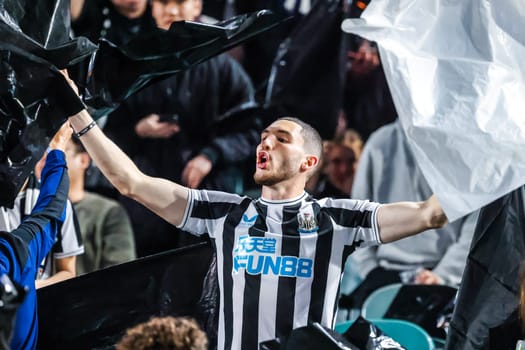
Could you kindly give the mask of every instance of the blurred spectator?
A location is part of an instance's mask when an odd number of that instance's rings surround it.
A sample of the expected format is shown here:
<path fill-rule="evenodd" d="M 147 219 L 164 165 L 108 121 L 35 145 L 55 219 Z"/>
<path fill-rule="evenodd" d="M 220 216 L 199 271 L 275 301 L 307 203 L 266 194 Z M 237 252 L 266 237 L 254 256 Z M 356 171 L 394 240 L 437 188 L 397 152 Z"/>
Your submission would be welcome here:
<path fill-rule="evenodd" d="M 71 0 L 71 9 L 72 27 L 76 36 L 85 36 L 95 43 L 100 38 L 105 38 L 117 45 L 125 44 L 134 36 L 140 33 L 149 31 L 156 26 L 151 14 L 151 8 L 148 0 Z"/>
<path fill-rule="evenodd" d="M 402 282 L 409 283 L 459 285 L 464 269 L 478 214 L 477 212 L 453 222 L 440 229 L 428 230 L 419 235 L 377 247 L 357 249 L 351 257 L 364 281 L 351 295 L 355 307 L 359 307 L 367 296 L 376 289 L 387 284 Z M 415 160 L 399 120 L 380 129 L 372 134 L 365 146 L 359 163 L 352 190 L 352 198 L 365 199 L 387 203 L 399 201 L 421 201 L 428 197 L 432 192 Z"/>
<path fill-rule="evenodd" d="M 377 50 L 373 43 L 363 39 L 358 39 L 358 46 L 355 51 L 349 51 L 348 55 L 349 61 L 349 67 L 346 79 L 344 95 L 343 106 L 347 120 L 348 127 L 354 129 L 366 140 L 372 132 L 384 125 L 393 122 L 397 117 L 397 113 L 386 80 L 382 67 L 381 67 Z"/>
<path fill-rule="evenodd" d="M 202 0 L 187 0 L 183 1 L 179 0 L 152 0 L 152 8 L 153 16 L 158 27 L 168 30 L 172 22 L 178 21 L 189 20 L 205 23 L 213 23 L 218 21 L 216 19 L 202 14 Z"/>
<path fill-rule="evenodd" d="M 339 126 L 346 69 L 346 53 L 345 40 L 346 36 L 341 30 L 341 23 L 346 15 L 345 0 L 336 1 L 317 1 L 307 15 L 301 18 L 291 33 L 281 44 L 275 56 L 268 80 L 268 84 L 264 100 L 264 108 L 269 110 L 268 117 L 265 123 L 270 123 L 279 115 L 290 115 L 297 116 L 314 127 L 325 140 L 333 139 Z"/>
<path fill-rule="evenodd" d="M 312 194 L 317 198 L 331 197 L 336 198 L 350 198 L 350 196 L 355 170 L 355 156 L 353 150 L 345 144 L 340 142 L 335 142 L 325 143 L 325 151 L 323 155 L 324 159 L 322 174 Z"/>
<path fill-rule="evenodd" d="M 148 32 L 157 27 L 151 13 L 151 6 L 149 0 L 71 0 L 71 28 L 75 36 L 83 36 L 88 38 L 96 44 L 100 38 L 104 38 L 117 45 L 121 45 L 125 44 L 138 34 Z M 89 60 L 85 59 L 72 66 L 68 67 L 69 75 L 76 81 L 78 86 L 83 90 L 87 82 Z M 92 188 L 102 193 L 110 195 L 111 191 L 106 188 L 102 185 L 94 181 Z M 105 121 L 102 119 L 102 126 Z"/>
<path fill-rule="evenodd" d="M 268 9 L 288 20 L 261 36 L 257 36 L 245 43 L 240 47 L 234 48 L 233 56 L 239 60 L 252 80 L 256 90 L 262 94 L 265 88 L 275 56 L 279 46 L 290 33 L 302 16 L 300 12 L 295 10 L 295 6 L 291 6 L 287 9 L 283 0 L 205 0 L 203 6 L 203 13 L 207 15 L 221 20 L 230 18 L 235 15 L 254 12 L 265 9 Z M 303 6 L 303 12 L 307 7 Z"/>
<path fill-rule="evenodd" d="M 343 143 L 352 149 L 354 153 L 356 162 L 355 165 L 355 169 L 357 169 L 357 163 L 361 155 L 364 146 L 362 138 L 360 134 L 356 130 L 352 129 L 346 129 L 343 133 L 341 137 L 341 142 Z"/>
<path fill-rule="evenodd" d="M 345 86 L 343 105 L 348 127 L 356 130 L 362 137 L 366 141 L 372 132 L 384 125 L 392 122 L 398 117 L 381 64 L 377 48 L 374 43 L 352 34 L 347 34 L 348 46 L 348 65 Z M 349 17 L 359 17 L 368 4 L 369 0 L 352 1 Z"/>
<path fill-rule="evenodd" d="M 76 276 L 76 260 L 78 256 L 84 253 L 84 248 L 75 212 L 69 200 L 67 202 L 66 217 L 61 229 L 51 250 L 41 263 L 36 276 L 37 280 L 36 285 L 39 288 L 69 279 Z M 5 231 L 10 231 L 19 226 L 24 219 L 30 214 L 35 205 L 40 192 L 40 184 L 39 180 L 41 172 L 46 160 L 46 154 L 36 165 L 34 173 L 30 175 L 25 185 L 16 198 L 13 208 L 9 208 L 1 207 L 0 226 L 0 230 Z"/>
<path fill-rule="evenodd" d="M 125 334 L 116 346 L 116 350 L 206 350 L 208 343 L 206 335 L 200 328 L 196 321 L 192 319 L 180 317 L 153 317 L 147 322 L 138 325 L 127 330 Z"/>
<path fill-rule="evenodd" d="M 224 54 L 204 62 L 186 71 L 161 81 L 141 91 L 123 102 L 121 106 L 109 116 L 105 129 L 110 137 L 125 151 L 146 174 L 166 178 L 194 188 L 216 189 L 241 193 L 243 189 L 243 162 L 252 158 L 259 136 L 257 120 L 250 113 L 238 112 L 255 106 L 253 87 L 249 78 L 236 61 Z M 143 256 L 201 240 L 190 235 L 179 235 L 178 230 L 133 200 L 123 198 L 122 202 L 130 215 L 135 235 L 138 256 Z M 152 4 L 154 14 L 159 26 L 169 26 L 167 19 L 194 20 L 199 16 L 200 0 L 168 1 L 154 0 Z M 168 11 L 177 15 L 168 15 Z"/>
<path fill-rule="evenodd" d="M 77 273 L 82 274 L 135 259 L 136 257 L 133 233 L 129 218 L 123 207 L 117 202 L 96 194 L 85 191 L 84 186 L 86 173 L 91 161 L 90 157 L 78 139 L 73 137 L 66 147 L 66 155 L 70 180 L 69 198 L 72 202 L 77 214 L 81 233 L 85 248 L 85 253 L 78 258 L 76 262 Z"/>

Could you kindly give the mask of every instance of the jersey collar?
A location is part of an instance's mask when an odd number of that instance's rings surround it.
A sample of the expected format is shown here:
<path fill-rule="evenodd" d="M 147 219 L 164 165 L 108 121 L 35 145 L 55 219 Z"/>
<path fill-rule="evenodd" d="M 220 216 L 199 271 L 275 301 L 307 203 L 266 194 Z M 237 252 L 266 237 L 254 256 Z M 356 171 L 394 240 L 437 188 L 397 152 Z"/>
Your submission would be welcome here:
<path fill-rule="evenodd" d="M 285 205 L 294 204 L 300 202 L 307 197 L 307 193 L 305 190 L 302 194 L 296 197 L 288 199 L 274 200 L 265 199 L 262 197 L 258 198 L 260 202 L 266 204 L 274 204 Z"/>

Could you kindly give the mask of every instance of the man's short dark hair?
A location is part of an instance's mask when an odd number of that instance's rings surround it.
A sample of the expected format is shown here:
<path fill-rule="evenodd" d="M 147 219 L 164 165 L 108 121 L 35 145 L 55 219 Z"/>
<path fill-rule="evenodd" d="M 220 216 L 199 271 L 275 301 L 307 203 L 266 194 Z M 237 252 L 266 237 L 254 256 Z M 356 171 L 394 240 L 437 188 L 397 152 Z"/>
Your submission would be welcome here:
<path fill-rule="evenodd" d="M 322 144 L 322 139 L 318 131 L 309 124 L 305 122 L 298 118 L 286 116 L 278 118 L 277 120 L 287 120 L 293 122 L 297 124 L 302 128 L 301 132 L 304 142 L 304 147 L 307 152 L 309 152 L 318 157 L 319 161 L 321 160 L 323 147 Z"/>

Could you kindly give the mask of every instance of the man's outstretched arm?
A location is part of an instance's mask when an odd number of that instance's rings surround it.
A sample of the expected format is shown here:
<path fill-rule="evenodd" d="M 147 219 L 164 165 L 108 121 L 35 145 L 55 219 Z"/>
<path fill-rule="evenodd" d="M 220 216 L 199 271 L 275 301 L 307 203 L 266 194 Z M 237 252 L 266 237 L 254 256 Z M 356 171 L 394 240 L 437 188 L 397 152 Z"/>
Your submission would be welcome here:
<path fill-rule="evenodd" d="M 96 125 L 79 137 L 82 143 L 94 161 L 105 176 L 118 190 L 122 194 L 136 200 L 172 224 L 179 225 L 182 221 L 189 195 L 189 189 L 173 182 L 164 179 L 147 176 L 139 170 L 129 157 L 108 138 L 104 134 Z M 71 124 L 74 130 L 81 133 L 94 121 L 87 111 L 83 111 L 69 118 Z"/>
<path fill-rule="evenodd" d="M 378 213 L 378 222 L 381 241 L 384 243 L 395 241 L 406 237 L 414 235 L 428 229 L 443 227 L 447 222 L 447 218 L 442 208 L 435 195 L 433 195 L 428 200 L 421 202 L 402 202 L 387 204 L 380 207 Z"/>

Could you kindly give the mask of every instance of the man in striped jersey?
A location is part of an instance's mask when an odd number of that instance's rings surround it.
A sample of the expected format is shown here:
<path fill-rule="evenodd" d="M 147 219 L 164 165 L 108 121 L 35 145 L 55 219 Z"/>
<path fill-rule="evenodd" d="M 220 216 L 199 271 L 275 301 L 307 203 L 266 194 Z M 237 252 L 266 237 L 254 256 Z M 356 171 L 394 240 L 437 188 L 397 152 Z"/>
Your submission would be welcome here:
<path fill-rule="evenodd" d="M 329 327 L 333 326 L 339 282 L 344 260 L 356 247 L 390 242 L 446 223 L 446 217 L 434 195 L 425 202 L 407 202 L 381 205 L 377 203 L 347 199 L 313 199 L 304 190 L 306 181 L 316 169 L 321 155 L 321 140 L 318 133 L 310 126 L 294 118 L 278 119 L 263 131 L 260 143 L 257 148 L 255 180 L 262 185 L 262 196 L 257 200 L 228 193 L 204 190 L 193 190 L 163 179 L 150 177 L 139 171 L 129 158 L 103 134 L 85 110 L 70 118 L 71 125 L 79 134 L 84 145 L 102 171 L 121 193 L 140 202 L 172 224 L 197 235 L 208 233 L 215 243 L 217 253 L 220 294 L 219 333 L 218 349 L 257 349 L 260 342 L 286 335 L 293 329 L 315 321 Z"/>

